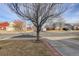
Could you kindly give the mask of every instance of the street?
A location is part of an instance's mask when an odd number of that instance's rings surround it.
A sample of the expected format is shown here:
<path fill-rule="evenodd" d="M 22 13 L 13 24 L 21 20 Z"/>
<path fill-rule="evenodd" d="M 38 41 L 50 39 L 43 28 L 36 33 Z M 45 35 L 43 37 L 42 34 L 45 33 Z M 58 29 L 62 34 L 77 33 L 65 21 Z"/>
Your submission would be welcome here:
<path fill-rule="evenodd" d="M 20 33 L 14 33 L 16 34 L 12 33 L 10 33 L 2 34 L 1 32 L 0 36 L 0 40 L 6 40 L 12 37 L 17 36 L 22 34 Z"/>

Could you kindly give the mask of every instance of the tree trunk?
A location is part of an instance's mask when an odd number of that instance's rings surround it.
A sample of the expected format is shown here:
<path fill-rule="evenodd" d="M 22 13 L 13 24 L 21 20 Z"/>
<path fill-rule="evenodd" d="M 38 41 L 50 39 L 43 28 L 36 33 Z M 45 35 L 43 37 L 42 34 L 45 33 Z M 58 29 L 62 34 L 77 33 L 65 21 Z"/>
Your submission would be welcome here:
<path fill-rule="evenodd" d="M 36 35 L 37 33 L 37 37 L 36 41 L 40 41 L 39 33 L 40 33 L 39 29 L 37 29 Z"/>
<path fill-rule="evenodd" d="M 40 35 L 39 37 L 40 31 L 39 27 L 37 27 L 36 36 L 37 36 L 36 41 L 40 42 L 38 41 L 40 41 Z"/>

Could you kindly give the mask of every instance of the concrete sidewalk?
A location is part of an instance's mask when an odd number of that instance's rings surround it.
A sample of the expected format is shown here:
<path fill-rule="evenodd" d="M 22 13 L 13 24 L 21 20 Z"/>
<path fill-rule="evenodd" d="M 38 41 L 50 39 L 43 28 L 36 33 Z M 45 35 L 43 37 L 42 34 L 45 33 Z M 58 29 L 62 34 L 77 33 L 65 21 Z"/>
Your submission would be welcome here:
<path fill-rule="evenodd" d="M 71 37 L 64 37 L 60 38 L 62 37 L 58 38 L 60 37 L 56 38 L 52 38 L 54 37 L 48 38 L 46 38 L 49 44 L 52 46 L 59 52 L 63 55 L 66 56 L 79 56 L 79 40 L 75 40 L 75 37 L 77 36 L 73 36 Z"/>

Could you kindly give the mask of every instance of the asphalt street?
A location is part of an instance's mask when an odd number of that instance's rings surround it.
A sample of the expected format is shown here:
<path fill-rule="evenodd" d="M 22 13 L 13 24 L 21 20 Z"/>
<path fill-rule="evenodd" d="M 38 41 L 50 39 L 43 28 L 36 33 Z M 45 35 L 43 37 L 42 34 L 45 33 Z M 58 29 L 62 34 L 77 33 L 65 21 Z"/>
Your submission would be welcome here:
<path fill-rule="evenodd" d="M 6 33 L 8 34 L 0 34 L 0 40 L 5 40 L 15 36 L 21 35 L 23 35 L 19 33 L 13 34 L 9 33 L 11 34 Z"/>

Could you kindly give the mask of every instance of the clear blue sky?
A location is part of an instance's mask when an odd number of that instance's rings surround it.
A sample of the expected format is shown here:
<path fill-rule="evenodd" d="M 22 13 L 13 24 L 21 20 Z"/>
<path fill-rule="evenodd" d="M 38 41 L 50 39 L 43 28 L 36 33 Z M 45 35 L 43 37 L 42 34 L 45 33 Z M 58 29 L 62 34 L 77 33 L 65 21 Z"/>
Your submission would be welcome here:
<path fill-rule="evenodd" d="M 10 22 L 16 20 L 16 19 L 20 19 L 17 15 L 10 10 L 6 4 L 0 4 L 0 22 L 6 21 Z M 66 21 L 67 22 L 71 23 L 78 22 L 79 20 L 79 4 L 72 4 L 69 10 L 64 13 L 63 16 Z"/>

